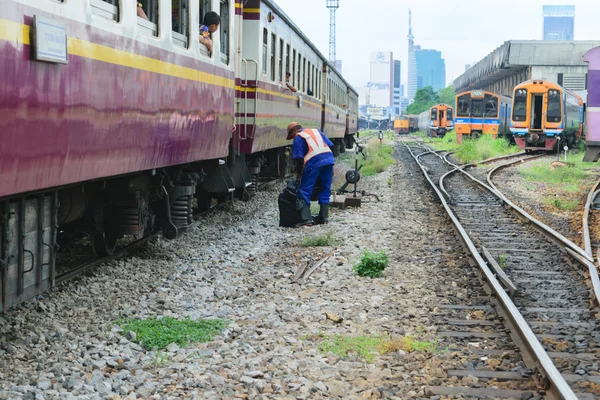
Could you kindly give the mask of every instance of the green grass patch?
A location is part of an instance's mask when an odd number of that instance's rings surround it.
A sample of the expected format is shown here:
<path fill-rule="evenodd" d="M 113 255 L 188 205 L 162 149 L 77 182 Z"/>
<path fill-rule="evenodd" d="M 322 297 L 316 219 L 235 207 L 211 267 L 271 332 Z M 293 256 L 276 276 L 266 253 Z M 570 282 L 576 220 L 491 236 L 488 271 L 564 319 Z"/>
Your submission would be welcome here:
<path fill-rule="evenodd" d="M 379 144 L 377 140 L 375 141 L 371 140 L 368 148 L 362 151 L 367 155 L 366 159 L 359 159 L 359 166 L 362 165 L 360 172 L 361 176 L 373 176 L 386 170 L 386 168 L 394 163 L 393 153 L 394 149 L 392 145 L 386 144 Z"/>
<path fill-rule="evenodd" d="M 568 183 L 573 184 L 586 179 L 590 176 L 588 170 L 598 167 L 596 163 L 586 163 L 582 161 L 582 156 L 579 152 L 568 156 L 567 161 L 570 165 L 567 167 L 562 167 L 551 169 L 551 164 L 553 160 L 546 159 L 533 161 L 525 164 L 518 167 L 518 171 L 525 180 L 555 184 Z M 561 157 L 561 162 L 565 159 Z"/>
<path fill-rule="evenodd" d="M 521 151 L 517 146 L 511 145 L 509 141 L 503 138 L 498 138 L 494 139 L 491 135 L 484 135 L 477 139 L 463 139 L 462 143 L 456 151 L 455 156 L 457 160 L 464 164 L 473 163 L 491 158 L 516 153 Z"/>
<path fill-rule="evenodd" d="M 544 199 L 544 203 L 559 210 L 566 211 L 571 211 L 576 209 L 580 207 L 580 202 L 575 199 L 562 199 L 558 197 L 548 198 Z"/>
<path fill-rule="evenodd" d="M 389 264 L 389 260 L 387 254 L 384 250 L 376 253 L 365 249 L 360 261 L 352 268 L 359 276 L 364 277 L 376 278 L 383 275 L 383 271 L 387 268 Z"/>
<path fill-rule="evenodd" d="M 143 320 L 135 320 L 131 319 L 121 320 L 116 323 L 125 331 L 132 331 L 136 333 L 136 342 L 146 349 L 151 350 L 155 348 L 159 350 L 163 349 L 171 343 L 174 343 L 181 347 L 184 347 L 191 343 L 210 341 L 226 327 L 227 322 L 219 319 L 202 320 L 194 321 L 189 319 L 179 320 L 169 317 L 162 318 L 154 318 Z"/>
<path fill-rule="evenodd" d="M 333 236 L 333 232 L 328 232 L 327 234 L 323 235 L 311 236 L 307 236 L 303 238 L 300 244 L 301 247 L 318 247 L 331 246 L 335 244 L 335 240 Z"/>
<path fill-rule="evenodd" d="M 325 354 L 331 353 L 338 357 L 343 358 L 353 356 L 361 358 L 370 363 L 374 361 L 377 355 L 381 355 L 400 350 L 408 352 L 420 352 L 437 353 L 440 351 L 437 338 L 433 341 L 421 341 L 410 336 L 399 338 L 390 338 L 386 336 L 376 335 L 359 335 L 355 336 L 347 335 L 336 335 L 330 336 L 318 335 L 312 339 L 320 342 L 318 346 L 319 351 Z"/>

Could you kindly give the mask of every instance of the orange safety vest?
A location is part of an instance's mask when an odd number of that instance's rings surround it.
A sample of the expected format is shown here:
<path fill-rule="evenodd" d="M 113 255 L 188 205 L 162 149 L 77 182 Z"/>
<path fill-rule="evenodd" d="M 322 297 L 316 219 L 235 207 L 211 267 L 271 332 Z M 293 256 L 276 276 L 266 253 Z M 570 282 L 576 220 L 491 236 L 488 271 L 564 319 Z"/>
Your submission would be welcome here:
<path fill-rule="evenodd" d="M 331 153 L 331 149 L 329 147 L 324 141 L 322 136 L 318 130 L 314 129 L 306 129 L 298 133 L 306 142 L 308 146 L 308 151 L 304 158 L 304 162 L 305 164 L 312 158 L 317 155 L 325 153 Z"/>

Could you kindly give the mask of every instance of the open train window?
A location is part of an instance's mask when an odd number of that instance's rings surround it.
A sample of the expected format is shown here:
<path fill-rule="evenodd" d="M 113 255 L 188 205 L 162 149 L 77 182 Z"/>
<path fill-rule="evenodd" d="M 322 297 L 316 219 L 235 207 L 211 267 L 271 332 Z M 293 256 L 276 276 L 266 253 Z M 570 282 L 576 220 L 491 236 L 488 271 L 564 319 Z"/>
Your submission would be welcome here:
<path fill-rule="evenodd" d="M 139 28 L 141 33 L 152 36 L 158 36 L 158 6 L 159 0 L 140 0 L 139 2 L 142 6 L 144 13 L 147 17 L 147 19 L 138 16 L 137 20 Z"/>
<path fill-rule="evenodd" d="M 119 18 L 120 4 L 119 5 L 120 0 L 91 0 L 90 4 L 91 6 L 91 10 L 93 14 L 104 18 L 118 22 Z"/>
<path fill-rule="evenodd" d="M 528 91 L 525 89 L 519 89 L 515 91 L 515 95 L 513 103 L 513 114 L 512 119 L 515 121 L 525 121 L 527 117 L 527 95 Z"/>
<path fill-rule="evenodd" d="M 265 76 L 267 73 L 268 51 L 268 32 L 266 28 L 264 28 L 263 31 L 263 39 L 262 60 L 262 72 Z"/>
<path fill-rule="evenodd" d="M 211 4 L 211 0 L 200 0 L 199 11 L 199 18 L 198 25 L 202 25 L 204 22 L 204 18 L 206 14 L 207 13 L 211 11 L 212 11 Z"/>
<path fill-rule="evenodd" d="M 296 68 L 296 51 L 294 48 L 292 56 L 292 69 L 290 70 L 291 76 L 292 86 L 296 86 L 296 76 L 295 72 Z"/>
<path fill-rule="evenodd" d="M 561 98 L 560 91 L 555 89 L 550 89 L 548 92 L 547 118 L 547 122 L 557 123 L 561 121 Z"/>
<path fill-rule="evenodd" d="M 188 47 L 189 37 L 189 0 L 172 0 L 172 30 L 173 42 L 177 45 L 186 48 Z"/>
<path fill-rule="evenodd" d="M 284 40 L 280 38 L 280 43 L 278 57 L 279 64 L 278 77 L 278 82 L 282 82 L 283 80 L 283 72 L 284 46 Z"/>
<path fill-rule="evenodd" d="M 221 61 L 225 64 L 229 64 L 229 21 L 230 17 L 229 8 L 229 0 L 220 0 L 220 13 L 221 21 L 219 29 L 220 35 L 220 53 Z"/>
<path fill-rule="evenodd" d="M 271 81 L 275 81 L 276 77 L 276 47 L 277 41 L 276 36 L 273 32 L 271 35 L 270 60 L 270 77 Z"/>
<path fill-rule="evenodd" d="M 308 62 L 308 67 L 306 81 L 307 79 L 307 88 L 306 92 L 308 95 L 312 95 L 311 82 L 311 64 L 312 63 Z"/>
<path fill-rule="evenodd" d="M 305 92 L 306 94 L 306 65 L 307 61 L 306 58 L 303 58 L 303 63 L 302 82 L 302 92 Z"/>
<path fill-rule="evenodd" d="M 291 49 L 290 44 L 286 44 L 285 63 L 285 71 L 288 72 L 290 71 L 290 51 Z"/>
<path fill-rule="evenodd" d="M 301 66 L 302 58 L 301 54 L 298 54 L 297 71 L 296 70 L 297 78 L 297 85 L 296 87 L 298 91 L 301 91 L 302 80 L 301 79 Z"/>

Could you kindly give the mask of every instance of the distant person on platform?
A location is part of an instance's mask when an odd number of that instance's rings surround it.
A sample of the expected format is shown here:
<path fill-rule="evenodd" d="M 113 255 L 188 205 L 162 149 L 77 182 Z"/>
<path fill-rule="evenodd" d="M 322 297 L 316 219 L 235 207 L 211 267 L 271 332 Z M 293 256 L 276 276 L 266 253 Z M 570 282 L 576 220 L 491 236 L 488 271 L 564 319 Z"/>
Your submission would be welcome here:
<path fill-rule="evenodd" d="M 297 208 L 300 212 L 301 221 L 297 226 L 308 225 L 312 223 L 310 208 L 310 199 L 316 182 L 320 179 L 322 187 L 319 196 L 320 209 L 318 223 L 327 225 L 329 211 L 331 187 L 333 176 L 334 159 L 332 150 L 333 144 L 319 129 L 305 129 L 296 122 L 291 122 L 287 128 L 287 140 L 293 140 L 292 149 L 292 158 L 296 161 L 297 179 L 301 182 L 297 195 Z"/>

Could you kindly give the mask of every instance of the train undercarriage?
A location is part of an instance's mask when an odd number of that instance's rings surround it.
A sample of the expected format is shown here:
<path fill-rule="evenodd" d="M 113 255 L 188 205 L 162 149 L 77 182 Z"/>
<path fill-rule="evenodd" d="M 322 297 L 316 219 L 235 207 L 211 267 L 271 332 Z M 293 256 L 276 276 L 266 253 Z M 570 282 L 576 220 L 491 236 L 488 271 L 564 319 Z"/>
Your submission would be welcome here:
<path fill-rule="evenodd" d="M 113 254 L 122 238 L 129 238 L 130 242 L 146 237 L 160 230 L 166 239 L 175 239 L 192 225 L 195 211 L 207 211 L 214 202 L 221 203 L 233 198 L 249 200 L 258 192 L 260 181 L 287 177 L 294 173 L 295 164 L 291 162 L 291 149 L 287 147 L 274 149 L 255 154 L 175 166 L 73 185 L 37 193 L 31 193 L 0 200 L 0 312 L 53 288 L 57 274 L 57 254 L 65 242 L 77 237 L 85 237 L 96 257 L 104 257 Z M 343 139 L 334 139 L 334 153 L 339 154 L 354 145 L 354 136 L 348 135 Z"/>

